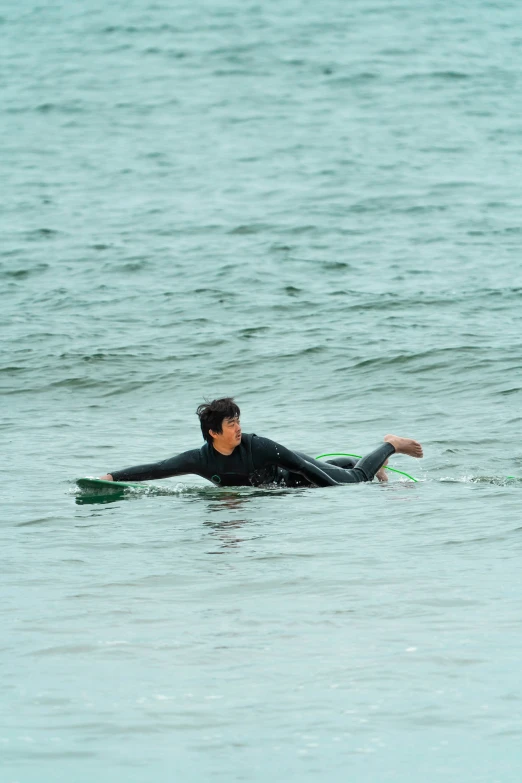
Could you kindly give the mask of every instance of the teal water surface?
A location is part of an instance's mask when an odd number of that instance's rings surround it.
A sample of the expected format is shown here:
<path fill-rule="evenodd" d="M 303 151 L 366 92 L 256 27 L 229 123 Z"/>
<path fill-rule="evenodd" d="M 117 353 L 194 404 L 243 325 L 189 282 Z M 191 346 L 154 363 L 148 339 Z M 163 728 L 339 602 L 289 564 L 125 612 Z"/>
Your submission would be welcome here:
<path fill-rule="evenodd" d="M 56 781 L 303 781 L 519 783 L 522 768 L 521 611 L 521 425 L 520 98 L 521 7 L 515 3 L 357 0 L 169 3 L 144 1 L 39 4 L 6 0 L 0 9 L 2 106 L 0 293 L 3 346 L 0 378 L 3 469 L 0 665 L 2 782 Z M 74 479 L 166 457 L 202 443 L 195 411 L 202 398 L 233 394 L 241 405 L 243 428 L 309 453 L 366 452 L 391 431 L 420 439 L 426 453 L 422 462 L 395 456 L 391 465 L 420 479 L 310 490 L 259 489 L 219 490 L 189 475 L 88 503 Z"/>

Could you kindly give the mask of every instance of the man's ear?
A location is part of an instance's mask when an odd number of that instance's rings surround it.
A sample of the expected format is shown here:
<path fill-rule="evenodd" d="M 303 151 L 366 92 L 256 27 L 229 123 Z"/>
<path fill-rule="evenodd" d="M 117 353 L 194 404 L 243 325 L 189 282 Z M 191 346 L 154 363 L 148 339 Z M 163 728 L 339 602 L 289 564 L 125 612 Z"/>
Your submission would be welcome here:
<path fill-rule="evenodd" d="M 209 429 L 209 433 L 213 439 L 215 438 L 218 433 L 211 429 Z"/>

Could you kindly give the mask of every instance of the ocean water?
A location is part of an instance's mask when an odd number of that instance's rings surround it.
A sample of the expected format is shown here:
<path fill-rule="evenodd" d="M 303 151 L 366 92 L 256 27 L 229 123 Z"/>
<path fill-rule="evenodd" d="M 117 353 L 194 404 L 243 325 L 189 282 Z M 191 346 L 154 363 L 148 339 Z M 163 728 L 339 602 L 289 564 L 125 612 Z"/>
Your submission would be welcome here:
<path fill-rule="evenodd" d="M 518 783 L 522 776 L 521 601 L 522 522 L 521 156 L 521 5 L 513 2 L 396 0 L 154 2 L 150 0 L 70 3 L 3 0 L 0 9 L 1 154 L 0 261 L 2 487 L 0 641 L 0 779 L 2 783 L 200 781 L 302 781 Z M 367 452 L 389 431 L 418 438 L 426 451 L 422 462 L 395 456 L 391 464 L 420 480 L 303 490 L 217 490 L 196 477 L 179 477 L 96 504 L 78 494 L 74 479 L 169 456 L 202 443 L 194 410 L 204 398 L 234 394 L 242 409 L 242 427 L 308 453 Z"/>

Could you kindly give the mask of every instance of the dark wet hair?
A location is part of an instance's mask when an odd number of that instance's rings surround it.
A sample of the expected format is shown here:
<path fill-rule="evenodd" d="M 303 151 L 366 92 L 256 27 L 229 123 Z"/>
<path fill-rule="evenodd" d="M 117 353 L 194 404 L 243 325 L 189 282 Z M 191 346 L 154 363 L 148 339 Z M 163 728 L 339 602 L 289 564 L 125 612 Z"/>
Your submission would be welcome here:
<path fill-rule="evenodd" d="M 213 432 L 222 433 L 222 423 L 224 419 L 234 418 L 240 416 L 240 410 L 232 397 L 227 397 L 203 403 L 199 405 L 196 412 L 200 420 L 201 429 L 204 438 L 208 443 L 212 443 L 212 437 L 209 432 L 212 428 Z"/>

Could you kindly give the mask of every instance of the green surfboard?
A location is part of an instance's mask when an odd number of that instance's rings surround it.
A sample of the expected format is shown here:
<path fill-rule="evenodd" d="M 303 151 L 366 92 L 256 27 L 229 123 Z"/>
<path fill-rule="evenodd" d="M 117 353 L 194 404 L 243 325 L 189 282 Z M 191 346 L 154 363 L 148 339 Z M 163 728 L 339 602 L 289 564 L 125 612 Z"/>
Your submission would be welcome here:
<path fill-rule="evenodd" d="M 142 483 L 132 483 L 128 482 L 112 481 L 94 478 L 78 478 L 76 481 L 77 486 L 82 490 L 95 492 L 99 493 L 104 492 L 122 492 L 127 488 L 137 488 L 147 486 Z"/>

